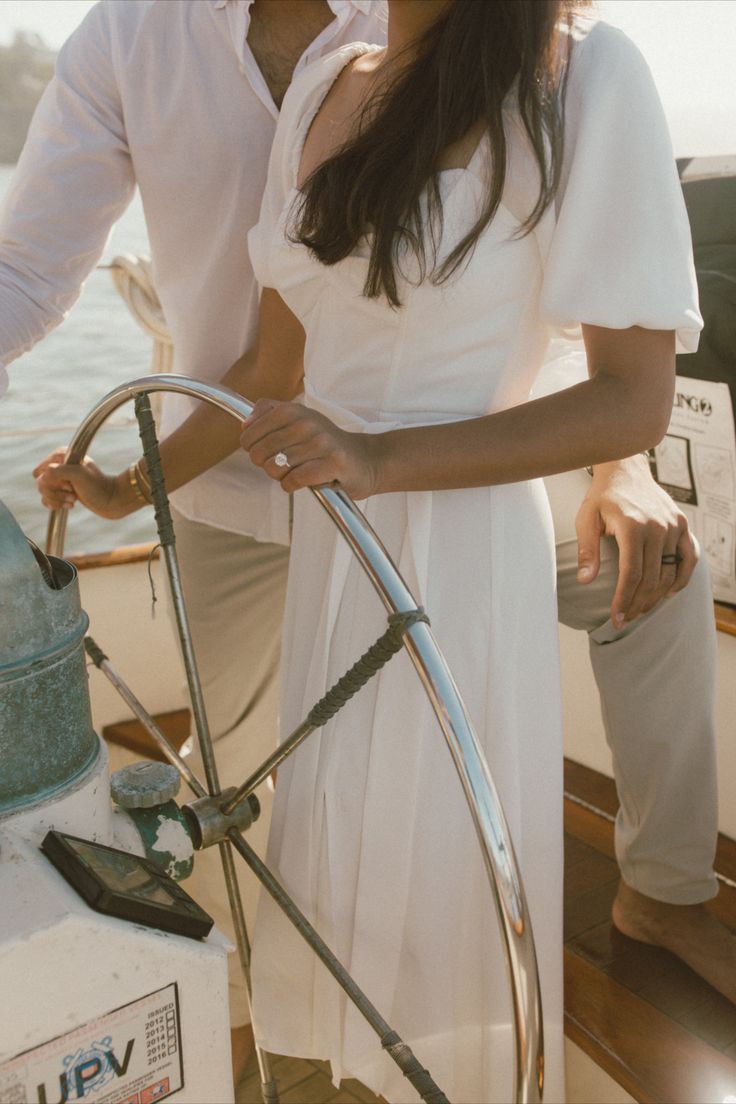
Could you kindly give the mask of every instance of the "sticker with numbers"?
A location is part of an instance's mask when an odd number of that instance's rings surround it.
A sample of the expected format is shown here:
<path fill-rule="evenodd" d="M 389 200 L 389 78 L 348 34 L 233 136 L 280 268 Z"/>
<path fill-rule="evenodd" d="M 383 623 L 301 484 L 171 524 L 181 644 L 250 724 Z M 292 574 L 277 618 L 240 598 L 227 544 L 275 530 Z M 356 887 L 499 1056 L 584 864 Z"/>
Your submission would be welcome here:
<path fill-rule="evenodd" d="M 49 1104 L 61 1101 L 70 1104 L 80 1101 L 91 1104 L 154 1104 L 184 1087 L 178 992 L 176 982 L 114 1010 L 101 1017 L 18 1055 L 0 1065 L 0 1104 Z"/>

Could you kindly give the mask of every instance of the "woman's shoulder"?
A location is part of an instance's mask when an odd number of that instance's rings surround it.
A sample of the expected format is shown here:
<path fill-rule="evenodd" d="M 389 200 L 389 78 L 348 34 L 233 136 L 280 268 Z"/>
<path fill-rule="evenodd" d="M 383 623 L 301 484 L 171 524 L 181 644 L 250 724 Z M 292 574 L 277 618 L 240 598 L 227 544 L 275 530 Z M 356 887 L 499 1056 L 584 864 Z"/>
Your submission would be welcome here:
<path fill-rule="evenodd" d="M 271 155 L 271 178 L 276 179 L 277 174 L 285 193 L 295 186 L 302 147 L 311 122 L 332 85 L 344 67 L 356 57 L 381 48 L 361 42 L 355 42 L 343 46 L 317 59 L 305 67 L 291 83 L 282 103 Z"/>
<path fill-rule="evenodd" d="M 280 114 L 297 126 L 302 117 L 308 114 L 312 105 L 321 101 L 344 67 L 350 63 L 354 58 L 366 53 L 378 50 L 382 47 L 362 42 L 354 42 L 342 46 L 322 56 L 308 64 L 304 69 L 290 84 L 283 101 Z"/>

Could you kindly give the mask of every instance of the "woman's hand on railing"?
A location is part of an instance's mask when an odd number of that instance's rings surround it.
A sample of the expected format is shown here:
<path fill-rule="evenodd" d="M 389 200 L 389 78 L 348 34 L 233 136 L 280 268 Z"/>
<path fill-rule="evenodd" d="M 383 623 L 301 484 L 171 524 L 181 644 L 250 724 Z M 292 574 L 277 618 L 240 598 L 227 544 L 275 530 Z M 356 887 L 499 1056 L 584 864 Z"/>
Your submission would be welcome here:
<path fill-rule="evenodd" d="M 104 474 L 89 456 L 78 464 L 65 464 L 66 449 L 58 448 L 39 463 L 33 471 L 37 489 L 43 503 L 49 509 L 71 509 L 77 501 L 99 516 L 110 519 L 117 519 L 128 515 L 145 504 L 136 494 L 127 469 L 116 476 Z"/>

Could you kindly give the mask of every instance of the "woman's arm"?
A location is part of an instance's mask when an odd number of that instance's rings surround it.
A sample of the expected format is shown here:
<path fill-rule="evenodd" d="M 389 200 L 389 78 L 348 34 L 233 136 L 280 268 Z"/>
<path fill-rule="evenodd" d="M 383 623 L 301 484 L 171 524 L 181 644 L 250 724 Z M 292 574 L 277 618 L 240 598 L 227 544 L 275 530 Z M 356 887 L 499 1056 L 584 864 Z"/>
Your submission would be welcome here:
<path fill-rule="evenodd" d="M 305 332 L 297 319 L 274 289 L 264 289 L 260 304 L 258 337 L 254 346 L 232 365 L 220 382 L 254 402 L 265 396 L 276 400 L 289 401 L 302 392 Z M 160 450 L 168 492 L 174 491 L 228 456 L 238 447 L 242 429 L 233 417 L 209 405 L 202 404 L 183 424 L 161 443 Z"/>
<path fill-rule="evenodd" d="M 604 462 L 635 454 L 656 444 L 665 433 L 671 413 L 675 377 L 674 334 L 667 332 L 646 330 L 636 327 L 623 331 L 584 326 L 584 336 L 591 379 L 553 395 L 482 418 L 432 429 L 432 441 L 420 442 L 416 437 L 422 430 L 399 431 L 406 439 L 389 441 L 377 465 L 381 491 L 481 485 L 512 482 Z M 433 475 L 427 479 L 422 470 L 430 464 Z"/>
<path fill-rule="evenodd" d="M 302 390 L 304 334 L 302 326 L 275 290 L 265 289 L 261 299 L 258 341 L 225 374 L 221 382 L 254 402 L 266 394 L 282 401 L 294 398 Z M 142 506 L 131 484 L 127 469 L 115 476 L 102 473 L 89 457 L 80 465 L 63 464 L 63 450 L 57 450 L 36 467 L 33 472 L 42 501 L 48 508 L 70 507 L 78 500 L 94 512 L 108 518 L 123 517 Z M 210 405 L 201 404 L 181 426 L 162 442 L 160 448 L 167 490 L 175 490 L 227 457 L 238 447 L 241 428 L 234 418 Z"/>
<path fill-rule="evenodd" d="M 655 444 L 662 438 L 669 420 L 674 384 L 674 333 L 633 327 L 624 331 L 586 326 L 583 333 L 592 378 L 564 391 L 487 416 L 434 426 L 405 428 L 380 434 L 357 434 L 341 431 L 320 415 L 291 404 L 258 403 L 241 439 L 252 460 L 290 491 L 338 480 L 355 499 L 393 491 L 446 489 L 508 483 L 629 456 Z M 289 470 L 274 466 L 273 458 L 279 451 L 288 454 Z"/>

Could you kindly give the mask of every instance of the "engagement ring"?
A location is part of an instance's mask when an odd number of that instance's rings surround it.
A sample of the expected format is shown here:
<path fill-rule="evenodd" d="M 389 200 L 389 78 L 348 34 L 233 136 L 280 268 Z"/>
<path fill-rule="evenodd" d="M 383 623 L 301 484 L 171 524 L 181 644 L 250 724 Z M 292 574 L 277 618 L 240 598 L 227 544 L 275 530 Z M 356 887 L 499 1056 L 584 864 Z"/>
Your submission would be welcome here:
<path fill-rule="evenodd" d="M 290 467 L 287 456 L 284 452 L 280 451 L 274 457 L 274 463 L 279 467 Z"/>

